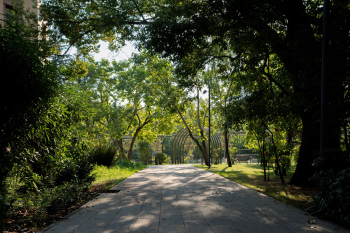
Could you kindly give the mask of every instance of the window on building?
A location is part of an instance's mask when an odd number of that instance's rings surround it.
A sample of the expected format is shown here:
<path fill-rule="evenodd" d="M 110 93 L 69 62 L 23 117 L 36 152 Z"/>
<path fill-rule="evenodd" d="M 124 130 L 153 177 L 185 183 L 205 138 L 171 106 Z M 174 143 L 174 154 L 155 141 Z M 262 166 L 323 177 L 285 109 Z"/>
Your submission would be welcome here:
<path fill-rule="evenodd" d="M 10 25 L 14 25 L 16 20 L 15 21 L 16 13 L 16 12 L 11 5 L 9 5 L 5 4 L 5 15 L 6 19 L 9 23 Z"/>

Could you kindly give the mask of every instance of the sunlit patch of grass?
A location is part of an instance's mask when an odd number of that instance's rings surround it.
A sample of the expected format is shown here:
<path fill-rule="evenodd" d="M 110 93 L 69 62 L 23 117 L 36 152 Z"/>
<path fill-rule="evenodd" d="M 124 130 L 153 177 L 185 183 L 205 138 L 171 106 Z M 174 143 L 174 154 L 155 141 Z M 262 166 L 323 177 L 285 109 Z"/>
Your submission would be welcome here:
<path fill-rule="evenodd" d="M 310 205 L 310 195 L 317 193 L 316 188 L 310 187 L 301 187 L 288 185 L 288 183 L 293 174 L 295 170 L 295 166 L 292 166 L 291 170 L 287 172 L 287 176 L 284 177 L 286 185 L 282 185 L 280 178 L 274 174 L 273 170 L 270 169 L 268 173 L 269 177 L 269 181 L 264 181 L 264 175 L 263 168 L 257 164 L 252 164 L 243 163 L 239 164 L 236 164 L 229 168 L 226 164 L 212 165 L 209 171 L 229 179 L 245 186 L 263 193 L 276 199 L 298 208 L 304 210 Z M 207 166 L 203 165 L 195 165 L 196 167 L 208 170 Z"/>
<path fill-rule="evenodd" d="M 95 176 L 96 180 L 92 183 L 92 187 L 95 189 L 100 190 L 107 190 L 116 185 L 130 176 L 135 173 L 145 168 L 146 168 L 146 166 L 139 168 L 121 168 L 117 166 L 105 167 L 107 166 L 99 165 L 95 165 L 93 170 L 92 172 Z"/>

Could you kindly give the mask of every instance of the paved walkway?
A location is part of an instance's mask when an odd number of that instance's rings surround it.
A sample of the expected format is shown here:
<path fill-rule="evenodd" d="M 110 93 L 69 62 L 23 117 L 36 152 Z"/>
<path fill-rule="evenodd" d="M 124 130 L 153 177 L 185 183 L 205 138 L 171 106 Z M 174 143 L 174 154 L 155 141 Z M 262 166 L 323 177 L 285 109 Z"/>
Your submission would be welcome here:
<path fill-rule="evenodd" d="M 230 232 L 249 233 L 253 232 L 286 233 L 291 232 L 295 233 L 312 231 L 317 232 L 350 232 L 334 224 L 317 219 L 296 208 L 287 205 L 265 195 L 247 188 L 210 172 L 196 168 L 190 165 L 175 165 L 171 166 L 152 166 L 133 175 L 111 189 L 122 190 L 118 193 L 106 193 L 91 201 L 66 219 L 51 226 L 46 232 L 57 232 L 61 233 L 76 232 L 82 233 L 93 232 L 113 233 L 118 232 L 161 233 L 175 232 L 180 233 L 186 232 L 195 233 L 232 233 Z M 307 219 L 316 220 L 315 224 L 308 224 Z"/>

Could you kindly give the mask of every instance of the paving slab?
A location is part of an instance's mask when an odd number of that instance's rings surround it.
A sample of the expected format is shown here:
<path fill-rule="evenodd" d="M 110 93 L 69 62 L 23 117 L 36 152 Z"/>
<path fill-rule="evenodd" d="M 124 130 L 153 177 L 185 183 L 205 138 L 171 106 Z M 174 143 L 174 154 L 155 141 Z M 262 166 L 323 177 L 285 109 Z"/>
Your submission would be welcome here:
<path fill-rule="evenodd" d="M 329 232 L 350 233 L 350 231 L 332 223 L 318 219 L 301 210 L 295 208 L 215 174 L 189 165 L 155 165 L 134 174 L 111 189 L 121 192 L 103 194 L 83 206 L 65 219 L 50 226 L 41 232 L 80 233 L 92 232 L 111 233 L 125 232 L 152 233 L 184 233 L 188 232 L 195 233 L 238 233 L 263 232 L 274 233 Z M 309 224 L 308 219 L 315 220 L 315 224 Z"/>

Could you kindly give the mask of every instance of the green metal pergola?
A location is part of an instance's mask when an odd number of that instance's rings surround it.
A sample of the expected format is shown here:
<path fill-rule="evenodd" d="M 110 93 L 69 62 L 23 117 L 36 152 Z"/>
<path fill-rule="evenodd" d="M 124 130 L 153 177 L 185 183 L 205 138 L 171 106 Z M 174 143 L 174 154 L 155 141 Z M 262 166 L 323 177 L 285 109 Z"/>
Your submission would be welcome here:
<path fill-rule="evenodd" d="M 175 164 L 179 164 L 184 163 L 185 153 L 185 144 L 189 137 L 191 140 L 188 130 L 184 128 L 180 130 L 173 136 L 172 149 L 172 163 Z M 219 155 L 220 161 L 222 161 L 222 146 L 221 141 L 219 136 L 215 134 L 214 134 L 210 136 L 211 144 L 211 151 L 216 150 L 217 150 Z M 207 128 L 203 128 L 205 132 L 205 134 L 208 138 L 209 133 L 209 129 Z M 198 134 L 194 136 L 199 140 L 200 136 Z M 207 148 L 207 149 L 209 153 L 209 148 Z"/>

